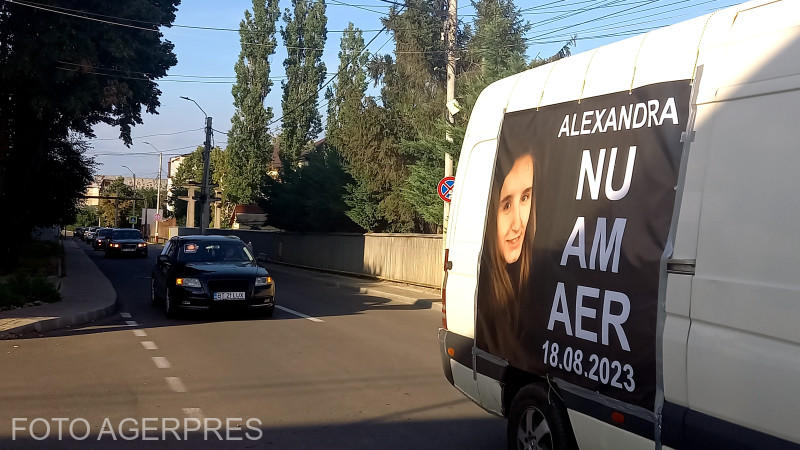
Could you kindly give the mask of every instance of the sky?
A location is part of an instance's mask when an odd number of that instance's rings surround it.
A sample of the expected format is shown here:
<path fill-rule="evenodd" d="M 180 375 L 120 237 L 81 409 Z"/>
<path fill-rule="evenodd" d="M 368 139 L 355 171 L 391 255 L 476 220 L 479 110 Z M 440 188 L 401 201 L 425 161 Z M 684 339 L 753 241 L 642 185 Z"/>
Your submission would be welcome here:
<path fill-rule="evenodd" d="M 133 144 L 129 149 L 119 139 L 117 129 L 104 125 L 95 126 L 96 138 L 89 141 L 93 148 L 89 152 L 97 162 L 96 174 L 129 176 L 131 171 L 141 178 L 154 178 L 158 176 L 159 158 L 154 149 L 164 153 L 162 177 L 166 177 L 169 156 L 190 152 L 204 142 L 204 115 L 196 105 L 179 97 L 184 96 L 194 99 L 213 120 L 214 144 L 224 148 L 234 109 L 230 90 L 235 78 L 233 68 L 240 50 L 239 35 L 237 31 L 219 31 L 172 27 L 162 29 L 165 39 L 173 43 L 178 62 L 158 84 L 162 92 L 157 115 L 143 113 L 143 123 L 132 130 Z M 532 26 L 526 36 L 529 40 L 528 57 L 546 57 L 555 53 L 574 33 L 579 38 L 572 54 L 579 53 L 659 27 L 687 20 L 736 3 L 736 0 L 514 0 Z M 382 26 L 380 19 L 391 5 L 383 0 L 327 0 L 328 34 L 323 58 L 329 74 L 335 73 L 339 64 L 338 52 L 341 32 L 350 22 L 362 30 L 376 30 L 363 33 L 367 43 Z M 174 24 L 237 29 L 246 9 L 253 8 L 250 0 L 184 0 L 179 6 Z M 277 32 L 278 48 L 270 60 L 271 66 L 270 77 L 284 76 L 283 62 L 287 52 Z M 395 46 L 389 33 L 384 32 L 367 48 L 374 53 L 391 54 Z M 274 79 L 274 84 L 265 104 L 272 107 L 276 118 L 280 117 L 281 79 Z M 474 9 L 469 1 L 458 0 L 459 22 L 471 23 L 474 18 Z M 281 11 L 290 6 L 289 0 L 280 0 Z M 284 24 L 279 20 L 278 29 Z"/>

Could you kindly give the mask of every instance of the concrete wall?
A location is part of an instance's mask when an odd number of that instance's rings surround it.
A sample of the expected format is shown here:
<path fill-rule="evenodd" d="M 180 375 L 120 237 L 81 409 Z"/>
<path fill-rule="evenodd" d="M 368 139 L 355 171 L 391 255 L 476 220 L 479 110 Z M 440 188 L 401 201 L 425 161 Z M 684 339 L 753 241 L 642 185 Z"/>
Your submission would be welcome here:
<path fill-rule="evenodd" d="M 265 254 L 270 261 L 353 274 L 373 276 L 378 278 L 440 288 L 442 279 L 442 235 L 369 233 L 365 234 L 339 233 L 297 233 L 245 230 L 219 229 L 209 229 L 208 234 L 227 235 L 236 235 L 246 242 L 252 242 L 255 252 Z M 198 234 L 198 228 L 170 227 L 170 236 Z"/>

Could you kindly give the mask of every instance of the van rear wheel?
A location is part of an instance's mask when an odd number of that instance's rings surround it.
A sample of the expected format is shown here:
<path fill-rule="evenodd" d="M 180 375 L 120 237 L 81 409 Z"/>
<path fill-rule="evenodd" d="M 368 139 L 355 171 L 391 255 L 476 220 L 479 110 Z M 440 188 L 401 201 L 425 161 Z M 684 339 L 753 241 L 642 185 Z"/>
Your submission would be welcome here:
<path fill-rule="evenodd" d="M 530 384 L 519 391 L 514 398 L 508 418 L 507 432 L 508 450 L 572 450 L 577 449 L 567 417 L 565 409 L 555 394 L 548 397 L 546 387 L 540 384 Z"/>

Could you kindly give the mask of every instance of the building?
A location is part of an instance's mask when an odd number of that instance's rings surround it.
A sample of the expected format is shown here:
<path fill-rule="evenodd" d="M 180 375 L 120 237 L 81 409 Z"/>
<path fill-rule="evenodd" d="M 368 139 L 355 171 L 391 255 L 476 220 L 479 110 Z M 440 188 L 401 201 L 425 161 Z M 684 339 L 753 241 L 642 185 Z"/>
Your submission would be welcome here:
<path fill-rule="evenodd" d="M 178 170 L 181 165 L 192 153 L 188 153 L 186 154 L 180 155 L 169 158 L 167 166 L 167 178 L 166 191 L 168 196 L 171 189 L 173 185 L 173 179 L 177 174 Z M 173 211 L 175 207 L 172 207 L 168 202 L 167 207 L 168 211 Z"/>
<path fill-rule="evenodd" d="M 92 182 L 85 191 L 85 196 L 90 197 L 96 197 L 100 195 L 101 191 L 115 180 L 119 178 L 123 178 L 123 183 L 134 188 L 134 178 L 129 176 L 125 177 L 120 175 L 95 175 Z M 136 177 L 136 189 L 150 188 L 157 189 L 159 180 L 156 178 L 142 178 Z M 99 206 L 99 198 L 86 198 L 84 204 L 87 206 Z M 161 179 L 162 194 L 166 192 L 168 184 L 166 179 Z"/>

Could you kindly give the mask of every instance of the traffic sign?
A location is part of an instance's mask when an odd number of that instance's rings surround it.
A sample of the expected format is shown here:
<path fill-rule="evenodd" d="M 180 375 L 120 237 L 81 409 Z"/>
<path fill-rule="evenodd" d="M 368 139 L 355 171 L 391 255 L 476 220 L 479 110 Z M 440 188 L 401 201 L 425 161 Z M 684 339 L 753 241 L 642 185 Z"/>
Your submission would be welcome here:
<path fill-rule="evenodd" d="M 135 224 L 137 221 L 137 217 L 133 216 L 132 215 L 129 219 L 129 221 L 131 224 Z"/>
<path fill-rule="evenodd" d="M 437 192 L 441 199 L 446 202 L 450 202 L 455 182 L 455 178 L 452 176 L 444 177 L 438 184 L 437 188 Z"/>
<path fill-rule="evenodd" d="M 161 214 L 156 214 L 155 213 L 154 218 L 157 221 L 161 221 L 162 219 L 162 218 Z"/>

